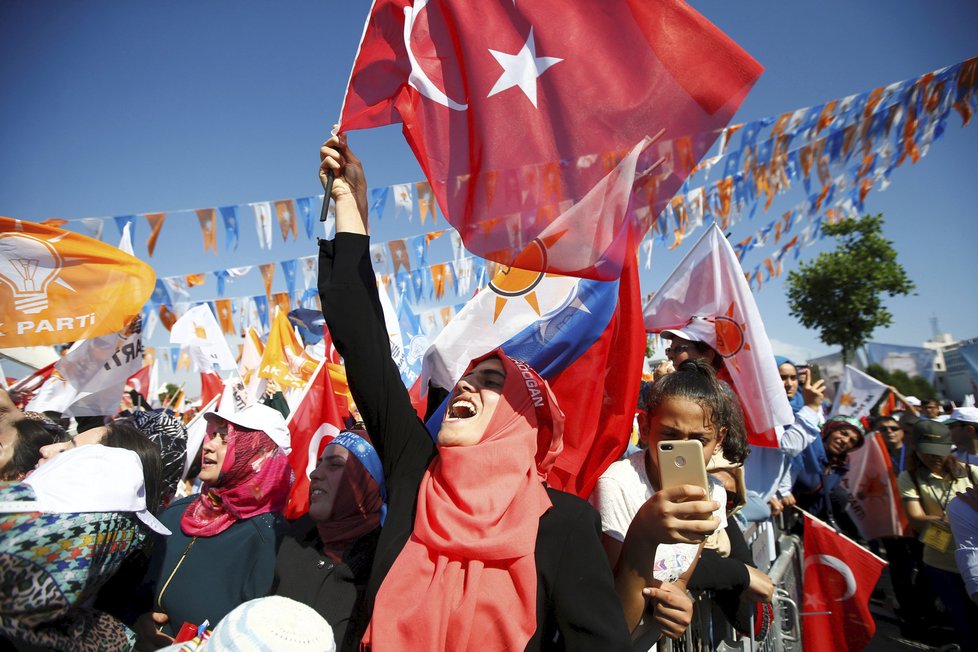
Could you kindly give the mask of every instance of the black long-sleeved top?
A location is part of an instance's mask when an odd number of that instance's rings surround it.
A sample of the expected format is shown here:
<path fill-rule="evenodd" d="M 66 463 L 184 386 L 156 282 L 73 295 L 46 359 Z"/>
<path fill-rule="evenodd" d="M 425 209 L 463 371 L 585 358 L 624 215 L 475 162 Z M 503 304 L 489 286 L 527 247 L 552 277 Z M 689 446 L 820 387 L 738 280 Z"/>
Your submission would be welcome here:
<path fill-rule="evenodd" d="M 350 389 L 383 465 L 388 494 L 388 512 L 378 543 L 366 595 L 363 627 L 369 621 L 378 589 L 413 530 L 419 488 L 424 473 L 437 452 L 435 443 L 416 413 L 390 355 L 389 339 L 369 257 L 369 237 L 340 232 L 333 241 L 320 242 L 319 289 L 327 325 L 337 350 L 344 358 Z M 527 645 L 526 650 L 631 650 L 629 636 L 606 557 L 600 543 L 600 521 L 597 513 L 587 502 L 569 494 L 547 488 L 553 507 L 541 517 L 535 552 L 538 581 L 537 606 L 537 629 Z"/>
<path fill-rule="evenodd" d="M 331 625 L 340 652 L 357 650 L 366 622 L 360 622 L 363 614 L 362 606 L 374 552 L 379 534 L 379 529 L 360 537 L 343 553 L 343 562 L 337 563 L 323 552 L 316 524 L 308 514 L 292 523 L 282 542 L 276 562 L 272 593 L 290 598 L 312 607 Z"/>

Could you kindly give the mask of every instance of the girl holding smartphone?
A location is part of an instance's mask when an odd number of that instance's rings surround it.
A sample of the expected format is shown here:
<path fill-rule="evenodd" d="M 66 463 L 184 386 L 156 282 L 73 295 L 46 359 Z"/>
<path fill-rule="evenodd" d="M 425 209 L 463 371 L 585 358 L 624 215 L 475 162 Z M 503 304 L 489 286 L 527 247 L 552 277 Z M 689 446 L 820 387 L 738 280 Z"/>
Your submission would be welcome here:
<path fill-rule="evenodd" d="M 643 441 L 647 448 L 611 465 L 599 480 L 591 499 L 602 516 L 602 541 L 616 576 L 616 587 L 625 609 L 626 621 L 634 631 L 648 607 L 658 628 L 670 637 L 682 634 L 689 618 L 669 600 L 677 593 L 685 594 L 685 583 L 708 536 L 725 525 L 725 490 L 719 482 L 711 481 L 709 496 L 703 487 L 690 484 L 664 487 L 658 450 L 660 442 L 699 442 L 704 467 L 718 449 L 732 463 L 743 463 L 748 451 L 742 412 L 732 393 L 717 380 L 713 368 L 703 360 L 685 360 L 676 371 L 655 383 L 649 396 L 646 413 L 639 416 L 648 423 Z"/>

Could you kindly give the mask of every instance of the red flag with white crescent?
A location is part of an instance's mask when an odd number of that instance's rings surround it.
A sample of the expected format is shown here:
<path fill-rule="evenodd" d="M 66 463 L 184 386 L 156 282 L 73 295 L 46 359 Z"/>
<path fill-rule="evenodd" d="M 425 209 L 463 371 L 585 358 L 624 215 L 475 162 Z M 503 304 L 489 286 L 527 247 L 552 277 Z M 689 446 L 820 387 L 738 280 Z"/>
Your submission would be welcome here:
<path fill-rule="evenodd" d="M 399 123 L 427 178 L 440 207 L 472 253 L 510 266 L 609 281 L 619 276 L 635 230 L 643 230 L 669 200 L 736 111 L 763 68 L 709 21 L 680 0 L 526 0 L 490 3 L 467 0 L 376 0 L 369 15 L 344 101 L 340 129 L 344 131 Z M 550 241 L 548 259 L 516 260 L 537 239 Z M 639 211 L 629 211 L 631 201 L 638 200 Z"/>
<path fill-rule="evenodd" d="M 805 517 L 804 528 L 804 561 L 802 621 L 803 647 L 806 651 L 858 652 L 866 647 L 875 634 L 876 626 L 869 608 L 869 600 L 886 562 L 816 518 L 802 511 Z"/>
<path fill-rule="evenodd" d="M 307 512 L 309 505 L 309 474 L 314 470 L 321 451 L 329 441 L 338 434 L 343 427 L 343 421 L 336 404 L 327 362 L 323 360 L 318 366 L 295 409 L 289 415 L 287 423 L 291 436 L 292 449 L 289 455 L 289 461 L 295 477 L 284 514 L 289 519 L 295 519 Z"/>

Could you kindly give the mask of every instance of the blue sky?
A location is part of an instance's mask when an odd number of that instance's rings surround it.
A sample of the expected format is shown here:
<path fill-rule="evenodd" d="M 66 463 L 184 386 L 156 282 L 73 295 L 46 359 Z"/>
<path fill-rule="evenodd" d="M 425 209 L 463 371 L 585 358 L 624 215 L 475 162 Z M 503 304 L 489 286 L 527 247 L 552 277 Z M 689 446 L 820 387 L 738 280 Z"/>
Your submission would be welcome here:
<path fill-rule="evenodd" d="M 198 208 L 318 194 L 318 148 L 336 117 L 369 4 L 362 0 L 204 1 L 175 0 L 168 3 L 47 0 L 35 3 L 0 1 L 0 214 L 25 219 L 96 217 Z M 946 66 L 978 54 L 978 3 L 860 0 L 805 2 L 703 0 L 691 3 L 765 65 L 766 71 L 733 122 L 741 122 L 827 101 Z M 955 114 L 944 137 L 921 162 L 896 169 L 889 190 L 869 195 L 866 211 L 886 214 L 886 233 L 918 288 L 916 295 L 888 301 L 896 323 L 875 333 L 875 341 L 918 345 L 931 334 L 931 317 L 956 338 L 978 337 L 978 303 L 974 299 L 974 187 L 978 157 L 978 128 L 963 127 Z M 204 253 L 193 213 L 169 217 L 152 260 L 145 257 L 146 221 L 137 224 L 136 252 L 164 276 L 276 261 L 315 253 L 315 244 L 303 238 L 283 245 L 278 235 L 272 251 L 259 250 L 249 215 L 242 222 L 242 244 L 235 253 L 225 253 L 219 226 L 219 255 Z M 365 163 L 370 183 L 380 186 L 423 178 L 397 127 L 353 133 L 350 141 Z M 772 279 L 756 296 L 775 350 L 805 359 L 833 351 L 788 316 L 782 280 Z M 695 239 L 673 252 L 656 249 L 652 270 L 642 275 L 644 293 L 657 288 Z M 417 222 L 386 220 L 374 227 L 377 241 L 423 232 Z M 743 222 L 733 233 L 743 237 L 779 215 L 777 204 L 771 212 Z M 258 294 L 262 289 L 255 272 L 235 294 Z M 212 278 L 193 298 L 217 298 Z M 115 243 L 118 231 L 108 223 L 105 239 Z M 823 247 L 805 248 L 802 259 L 812 259 Z M 159 332 L 151 344 L 165 343 Z M 285 289 L 280 277 L 274 290 Z"/>

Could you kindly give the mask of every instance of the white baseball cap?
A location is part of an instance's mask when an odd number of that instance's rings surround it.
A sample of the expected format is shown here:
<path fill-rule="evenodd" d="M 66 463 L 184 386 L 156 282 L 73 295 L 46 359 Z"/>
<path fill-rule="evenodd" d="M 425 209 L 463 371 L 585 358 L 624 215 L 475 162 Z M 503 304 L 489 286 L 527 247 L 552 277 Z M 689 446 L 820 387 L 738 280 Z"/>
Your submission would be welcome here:
<path fill-rule="evenodd" d="M 957 422 L 969 423 L 978 425 L 978 407 L 959 407 L 954 409 L 947 419 L 945 421 L 946 424 Z"/>
<path fill-rule="evenodd" d="M 664 330 L 660 333 L 663 338 L 670 339 L 677 337 L 693 342 L 703 342 L 716 349 L 716 330 L 715 323 L 702 317 L 693 316 L 686 325 L 680 328 L 668 329 Z"/>
<path fill-rule="evenodd" d="M 256 430 L 264 432 L 281 448 L 287 452 L 291 450 L 290 434 L 284 418 L 278 410 L 263 404 L 254 404 L 237 412 L 220 410 L 207 412 L 202 416 L 210 423 L 217 419 L 226 421 L 248 430 Z"/>

